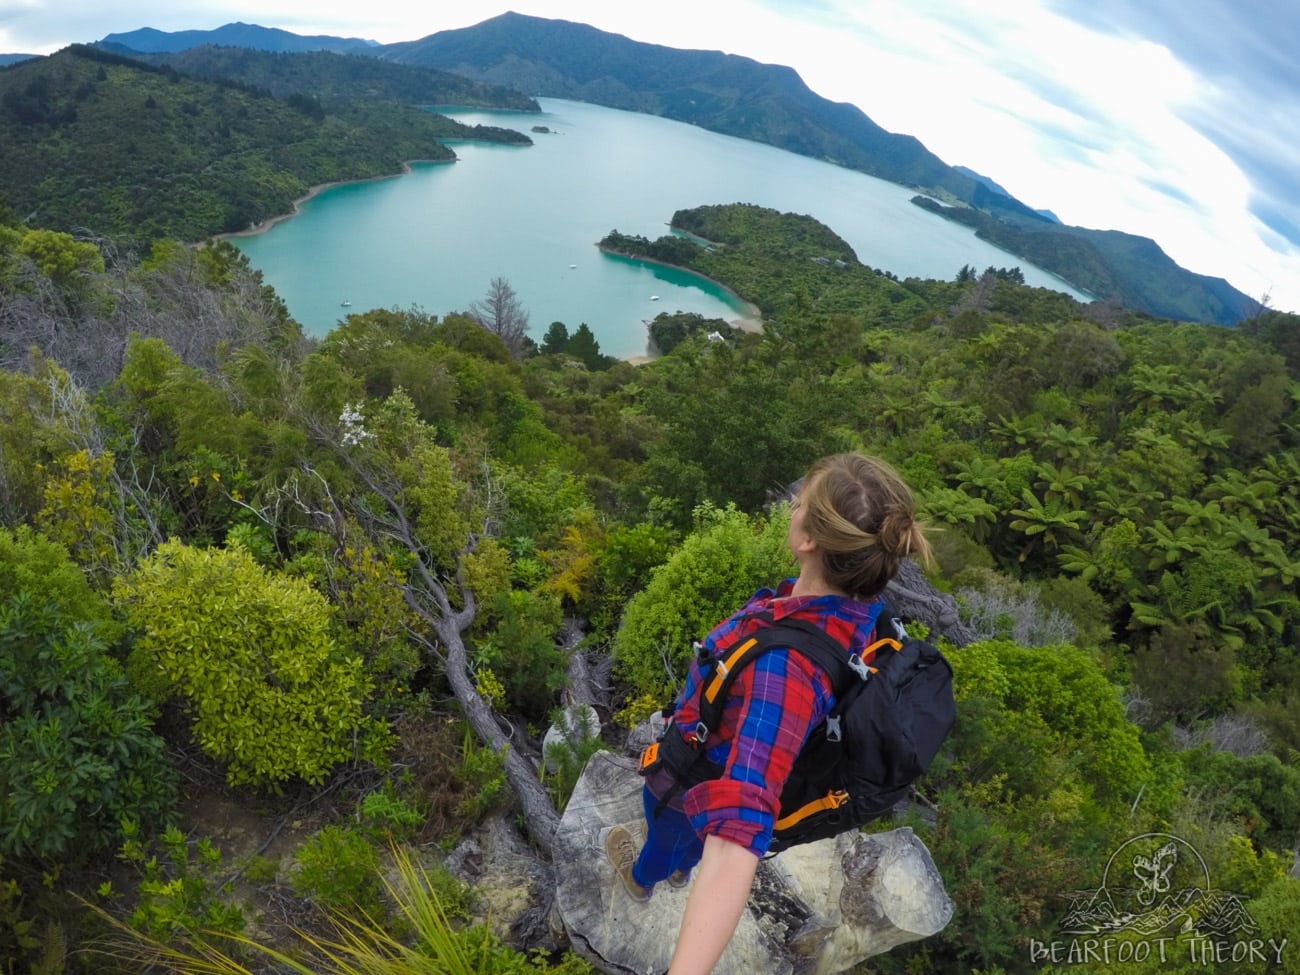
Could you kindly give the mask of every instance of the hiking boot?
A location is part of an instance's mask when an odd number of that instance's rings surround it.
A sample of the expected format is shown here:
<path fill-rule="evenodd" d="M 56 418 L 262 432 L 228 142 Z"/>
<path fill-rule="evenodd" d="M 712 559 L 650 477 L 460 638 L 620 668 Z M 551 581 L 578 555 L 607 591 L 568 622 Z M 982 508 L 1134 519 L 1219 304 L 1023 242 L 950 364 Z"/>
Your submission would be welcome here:
<path fill-rule="evenodd" d="M 668 885 L 674 888 L 681 888 L 685 887 L 690 883 L 691 875 L 691 871 L 685 871 L 677 870 L 667 878 Z"/>
<path fill-rule="evenodd" d="M 605 845 L 607 856 L 630 896 L 634 901 L 644 903 L 650 899 L 652 888 L 643 887 L 633 878 L 632 869 L 638 856 L 639 846 L 629 831 L 622 826 L 615 826 L 609 832 Z"/>

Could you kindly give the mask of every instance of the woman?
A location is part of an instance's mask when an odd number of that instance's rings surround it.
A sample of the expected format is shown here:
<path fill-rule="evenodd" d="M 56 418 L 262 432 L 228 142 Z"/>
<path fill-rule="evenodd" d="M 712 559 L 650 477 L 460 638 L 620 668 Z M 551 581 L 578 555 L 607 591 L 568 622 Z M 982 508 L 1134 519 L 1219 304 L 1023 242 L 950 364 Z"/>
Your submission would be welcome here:
<path fill-rule="evenodd" d="M 680 886 L 698 864 L 668 975 L 709 973 L 732 936 L 747 901 L 757 864 L 770 845 L 782 787 L 809 732 L 823 720 L 834 704 L 830 679 L 799 652 L 778 648 L 761 655 L 735 679 L 710 758 L 726 767 L 723 775 L 678 793 L 671 772 L 650 772 L 644 792 L 648 838 L 639 851 L 630 831 L 618 826 L 609 833 L 606 850 L 630 896 L 646 901 L 661 879 Z M 853 453 L 821 459 L 808 472 L 792 507 L 787 542 L 799 569 L 797 578 L 783 582 L 776 592 L 761 589 L 741 610 L 715 628 L 703 642 L 706 649 L 741 638 L 764 623 L 753 617 L 756 610 L 768 610 L 772 622 L 791 618 L 815 624 L 854 654 L 872 645 L 882 592 L 906 556 L 929 561 L 930 549 L 915 518 L 912 498 L 902 479 L 885 463 Z M 684 732 L 696 726 L 701 665 L 694 662 L 672 718 Z"/>

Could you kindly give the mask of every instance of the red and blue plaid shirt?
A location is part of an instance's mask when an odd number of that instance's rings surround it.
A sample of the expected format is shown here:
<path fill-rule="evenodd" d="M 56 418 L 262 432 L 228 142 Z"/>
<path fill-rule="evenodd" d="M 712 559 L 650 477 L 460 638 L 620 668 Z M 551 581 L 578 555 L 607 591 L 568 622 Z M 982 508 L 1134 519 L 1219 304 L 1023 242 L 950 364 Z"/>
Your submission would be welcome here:
<path fill-rule="evenodd" d="M 812 729 L 824 719 L 834 705 L 831 683 L 824 671 L 797 652 L 777 648 L 763 654 L 742 670 L 730 689 L 719 728 L 708 751 L 709 758 L 726 767 L 722 777 L 689 788 L 682 798 L 683 808 L 700 836 L 715 835 L 745 847 L 761 858 L 767 851 L 779 808 L 779 797 L 794 761 Z M 785 580 L 776 591 L 761 589 L 741 610 L 714 628 L 703 643 L 711 653 L 718 643 L 733 647 L 765 623 L 751 617 L 758 610 L 770 610 L 773 623 L 792 616 L 816 625 L 853 652 L 860 653 L 870 644 L 881 602 L 865 603 L 837 595 L 790 596 L 794 580 Z M 697 660 L 692 665 L 672 719 L 685 732 L 693 730 L 699 720 L 698 701 L 702 669 Z"/>

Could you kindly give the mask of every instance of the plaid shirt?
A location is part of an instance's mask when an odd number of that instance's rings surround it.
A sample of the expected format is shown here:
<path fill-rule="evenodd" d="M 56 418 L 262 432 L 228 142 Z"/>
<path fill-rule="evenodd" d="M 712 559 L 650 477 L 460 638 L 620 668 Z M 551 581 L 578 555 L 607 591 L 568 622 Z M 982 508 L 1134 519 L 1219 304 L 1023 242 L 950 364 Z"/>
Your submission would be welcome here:
<path fill-rule="evenodd" d="M 703 837 L 712 834 L 743 846 L 760 858 L 767 852 L 779 806 L 779 797 L 794 760 L 812 729 L 824 719 L 834 705 L 831 683 L 826 673 L 799 653 L 777 648 L 763 654 L 742 670 L 731 687 L 714 744 L 708 750 L 709 758 L 725 766 L 723 777 L 698 784 L 686 791 L 681 802 L 696 831 Z M 721 623 L 705 638 L 704 645 L 712 654 L 719 642 L 732 647 L 764 624 L 747 616 L 763 608 L 771 610 L 774 622 L 792 616 L 818 625 L 837 641 L 860 653 L 870 643 L 881 602 L 864 603 L 839 595 L 790 596 L 794 580 L 785 580 L 776 593 L 762 588 L 740 611 Z M 691 667 L 672 719 L 686 732 L 698 723 L 698 700 L 702 669 L 696 660 Z"/>

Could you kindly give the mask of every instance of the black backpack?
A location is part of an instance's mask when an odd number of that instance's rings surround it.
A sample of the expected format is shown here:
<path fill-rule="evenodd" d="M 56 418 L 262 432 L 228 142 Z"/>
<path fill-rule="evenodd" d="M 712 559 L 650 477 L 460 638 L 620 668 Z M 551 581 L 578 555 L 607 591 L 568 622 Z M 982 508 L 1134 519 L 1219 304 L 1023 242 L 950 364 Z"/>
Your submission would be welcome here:
<path fill-rule="evenodd" d="M 863 826 L 889 811 L 906 796 L 912 784 L 925 772 L 955 721 L 951 666 L 936 647 L 925 641 L 909 638 L 901 622 L 884 609 L 878 629 L 894 633 L 873 645 L 877 651 L 869 666 L 814 624 L 789 618 L 758 629 L 733 647 L 715 648 L 715 656 L 700 650 L 704 670 L 699 699 L 700 722 L 690 735 L 683 735 L 671 719 L 661 739 L 646 750 L 641 761 L 642 775 L 664 766 L 675 774 L 674 792 L 722 775 L 724 768 L 706 757 L 710 737 L 718 730 L 730 686 L 740 672 L 759 655 L 777 646 L 793 649 L 823 669 L 830 677 L 836 703 L 826 720 L 813 729 L 799 753 L 780 796 L 780 810 L 769 849 L 770 854 Z"/>

